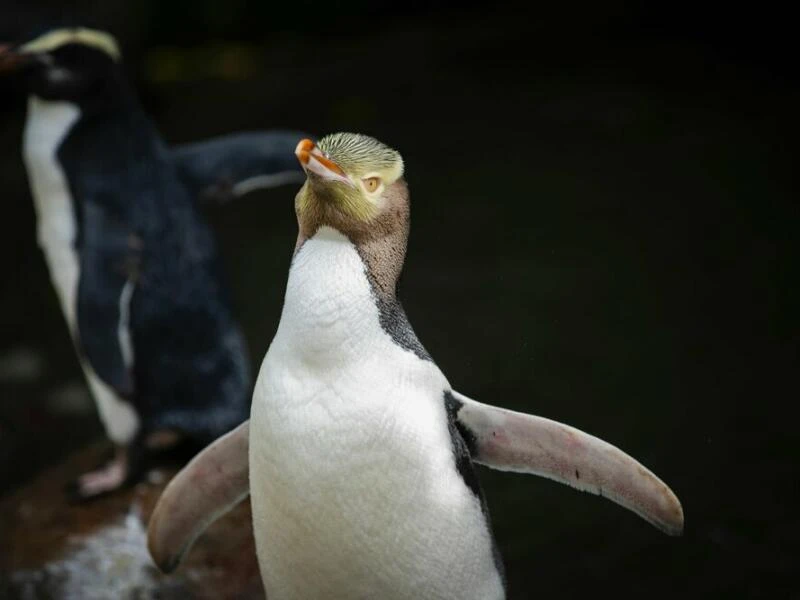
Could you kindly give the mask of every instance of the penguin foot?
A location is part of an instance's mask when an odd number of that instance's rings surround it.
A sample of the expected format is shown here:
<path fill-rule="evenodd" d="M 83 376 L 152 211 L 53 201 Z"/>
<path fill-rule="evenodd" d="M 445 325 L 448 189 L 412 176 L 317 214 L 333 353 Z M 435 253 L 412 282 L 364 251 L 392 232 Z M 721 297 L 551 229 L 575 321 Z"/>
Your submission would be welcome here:
<path fill-rule="evenodd" d="M 148 435 L 144 443 L 147 449 L 153 451 L 168 451 L 177 448 L 184 441 L 184 437 L 178 432 L 171 430 L 159 430 Z"/>
<path fill-rule="evenodd" d="M 126 447 L 116 447 L 112 456 L 108 457 L 98 468 L 83 474 L 66 486 L 65 492 L 69 501 L 73 503 L 82 503 L 105 496 L 140 482 L 152 467 L 181 467 L 203 448 L 203 444 L 178 432 L 170 430 L 160 430 L 138 438 Z"/>
<path fill-rule="evenodd" d="M 84 474 L 68 484 L 65 491 L 70 501 L 77 503 L 95 499 L 120 489 L 129 481 L 129 469 L 127 453 L 122 449 L 118 449 L 113 459 L 97 469 Z"/>

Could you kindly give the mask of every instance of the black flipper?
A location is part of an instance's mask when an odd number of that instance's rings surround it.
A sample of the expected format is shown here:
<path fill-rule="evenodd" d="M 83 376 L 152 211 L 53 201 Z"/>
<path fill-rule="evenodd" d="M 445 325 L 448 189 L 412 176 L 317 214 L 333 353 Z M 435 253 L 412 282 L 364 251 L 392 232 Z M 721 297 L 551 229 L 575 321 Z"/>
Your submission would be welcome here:
<path fill-rule="evenodd" d="M 84 225 L 82 229 L 81 250 L 81 270 L 77 306 L 77 335 L 79 349 L 101 380 L 114 389 L 121 397 L 130 399 L 134 394 L 133 367 L 133 349 L 127 326 L 130 318 L 130 309 L 137 282 L 141 250 L 139 238 L 127 228 L 109 218 L 107 213 L 88 203 L 83 208 Z"/>
<path fill-rule="evenodd" d="M 275 187 L 289 183 L 299 183 L 305 180 L 304 173 L 294 154 L 296 146 L 301 139 L 312 137 L 305 133 L 290 131 L 270 131 L 238 133 L 214 138 L 205 141 L 177 146 L 171 149 L 171 158 L 180 176 L 196 197 L 203 203 L 219 203 L 238 197 L 256 189 Z"/>

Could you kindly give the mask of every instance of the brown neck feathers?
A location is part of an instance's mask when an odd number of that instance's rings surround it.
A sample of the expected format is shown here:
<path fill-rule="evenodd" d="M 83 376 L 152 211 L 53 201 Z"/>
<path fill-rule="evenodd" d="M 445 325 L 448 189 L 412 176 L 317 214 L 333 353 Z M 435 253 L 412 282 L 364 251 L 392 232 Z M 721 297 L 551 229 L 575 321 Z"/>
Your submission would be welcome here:
<path fill-rule="evenodd" d="M 328 226 L 347 236 L 356 247 L 364 262 L 367 270 L 367 275 L 379 299 L 386 301 L 395 298 L 397 281 L 401 273 L 405 257 L 408 237 L 410 212 L 407 183 L 401 178 L 386 188 L 383 197 L 383 205 L 379 214 L 369 221 L 361 221 L 342 213 L 330 199 L 316 197 L 315 191 L 307 182 L 299 193 L 315 194 L 314 201 L 307 203 L 307 207 L 302 214 L 298 211 L 299 232 L 295 250 L 295 254 L 305 241 L 313 236 L 321 226 Z"/>

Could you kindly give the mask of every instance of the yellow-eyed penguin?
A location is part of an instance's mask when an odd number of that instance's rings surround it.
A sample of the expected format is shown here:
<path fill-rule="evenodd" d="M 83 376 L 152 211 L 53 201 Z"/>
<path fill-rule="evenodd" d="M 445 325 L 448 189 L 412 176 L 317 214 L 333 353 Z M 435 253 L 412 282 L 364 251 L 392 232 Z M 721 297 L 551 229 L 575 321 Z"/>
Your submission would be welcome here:
<path fill-rule="evenodd" d="M 308 176 L 295 201 L 300 232 L 291 264 L 281 322 L 261 367 L 251 408 L 251 420 L 209 446 L 172 480 L 162 496 L 149 524 L 149 548 L 162 570 L 173 570 L 198 534 L 216 518 L 250 493 L 258 560 L 269 600 L 338 598 L 491 600 L 506 597 L 502 564 L 493 540 L 485 503 L 473 467 L 473 461 L 498 469 L 538 474 L 604 496 L 632 510 L 669 535 L 682 532 L 683 509 L 672 491 L 646 468 L 615 447 L 566 425 L 476 402 L 455 391 L 414 334 L 395 292 L 403 264 L 409 230 L 409 197 L 399 153 L 364 135 L 342 133 L 299 143 L 296 153 Z"/>

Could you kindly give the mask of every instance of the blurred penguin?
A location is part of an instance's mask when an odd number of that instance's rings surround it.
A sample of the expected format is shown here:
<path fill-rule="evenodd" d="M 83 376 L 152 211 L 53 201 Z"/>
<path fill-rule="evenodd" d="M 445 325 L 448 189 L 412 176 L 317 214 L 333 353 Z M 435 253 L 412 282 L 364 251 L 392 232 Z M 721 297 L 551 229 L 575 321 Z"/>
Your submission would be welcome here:
<path fill-rule="evenodd" d="M 69 488 L 78 501 L 107 493 L 138 480 L 157 453 L 178 447 L 201 447 L 242 422 L 249 414 L 251 375 L 245 341 L 234 317 L 212 232 L 199 210 L 197 200 L 228 198 L 256 189 L 304 179 L 293 152 L 303 134 L 287 131 L 244 133 L 169 149 L 139 104 L 123 72 L 118 42 L 107 32 L 79 27 L 52 29 L 16 45 L 0 45 L 0 72 L 16 74 L 29 99 L 22 151 L 37 218 L 37 232 L 54 287 L 105 430 L 115 445 L 114 456 L 96 469 L 79 477 Z"/>

